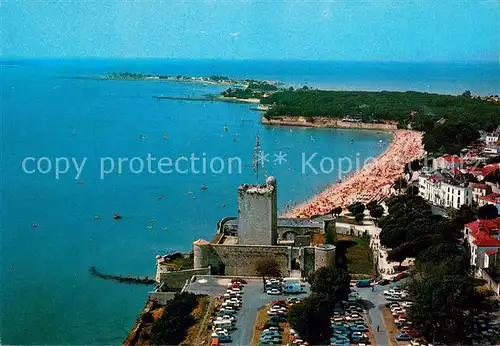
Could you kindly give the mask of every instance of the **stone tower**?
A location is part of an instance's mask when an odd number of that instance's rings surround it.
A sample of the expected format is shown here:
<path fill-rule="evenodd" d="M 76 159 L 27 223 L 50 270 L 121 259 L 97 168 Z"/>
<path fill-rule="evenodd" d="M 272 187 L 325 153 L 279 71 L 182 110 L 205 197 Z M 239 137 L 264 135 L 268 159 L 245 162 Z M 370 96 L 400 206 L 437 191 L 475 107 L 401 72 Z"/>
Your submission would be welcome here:
<path fill-rule="evenodd" d="M 322 267 L 326 267 L 335 263 L 335 245 L 323 244 L 322 245 L 318 245 L 313 249 L 315 249 L 314 254 L 315 252 L 314 261 L 314 269 L 315 271 Z"/>
<path fill-rule="evenodd" d="M 248 245 L 277 245 L 277 183 L 275 177 L 268 177 L 265 185 L 251 185 L 243 184 L 238 189 L 238 240 L 239 244 Z"/>
<path fill-rule="evenodd" d="M 210 254 L 210 244 L 209 242 L 201 238 L 194 242 L 193 243 L 193 249 L 194 265 L 194 269 L 208 268 L 210 262 L 209 258 Z"/>

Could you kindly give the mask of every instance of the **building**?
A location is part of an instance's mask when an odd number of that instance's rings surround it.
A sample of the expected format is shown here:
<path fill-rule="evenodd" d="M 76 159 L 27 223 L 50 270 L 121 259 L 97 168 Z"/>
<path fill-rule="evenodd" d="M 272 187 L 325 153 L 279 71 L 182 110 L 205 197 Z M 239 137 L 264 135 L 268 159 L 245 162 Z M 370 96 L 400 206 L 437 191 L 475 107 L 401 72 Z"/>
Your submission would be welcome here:
<path fill-rule="evenodd" d="M 307 219 L 289 219 L 277 217 L 277 183 L 275 178 L 269 177 L 264 185 L 253 185 L 243 184 L 238 189 L 238 217 L 225 217 L 217 224 L 217 235 L 214 241 L 209 242 L 200 238 L 193 243 L 194 271 L 209 267 L 211 274 L 241 276 L 256 276 L 255 263 L 264 258 L 274 258 L 279 262 L 282 275 L 289 277 L 294 270 L 304 277 L 321 267 L 334 263 L 335 257 L 335 245 L 312 245 L 312 238 L 316 233 L 335 232 L 335 219 L 327 218 L 318 221 Z"/>
<path fill-rule="evenodd" d="M 495 206 L 499 212 L 500 214 L 500 194 L 496 193 L 489 193 L 489 194 L 479 197 L 479 203 L 478 203 L 480 207 L 485 205 L 487 204 L 491 204 Z"/>
<path fill-rule="evenodd" d="M 469 185 L 472 189 L 473 200 L 475 204 L 479 205 L 480 203 L 480 198 L 485 196 L 491 193 L 492 192 L 492 188 L 491 186 L 486 184 L 473 183 Z"/>
<path fill-rule="evenodd" d="M 446 208 L 450 207 L 458 209 L 463 205 L 471 206 L 473 201 L 473 189 L 467 184 L 457 184 L 452 181 L 441 176 L 433 175 L 428 176 L 422 175 L 419 178 L 419 195 L 432 204 Z"/>
<path fill-rule="evenodd" d="M 464 162 L 460 157 L 456 156 L 444 155 L 444 156 L 437 158 L 433 159 L 432 164 L 432 168 L 435 170 L 440 169 L 444 169 L 448 170 L 454 168 L 459 168 L 463 167 L 464 163 Z"/>
<path fill-rule="evenodd" d="M 500 285 L 498 282 L 500 278 L 500 218 L 492 220 L 479 220 L 466 224 L 464 230 L 464 238 L 469 244 L 471 254 L 470 259 L 470 263 L 474 270 L 476 275 L 484 280 L 497 295 L 500 295 Z"/>

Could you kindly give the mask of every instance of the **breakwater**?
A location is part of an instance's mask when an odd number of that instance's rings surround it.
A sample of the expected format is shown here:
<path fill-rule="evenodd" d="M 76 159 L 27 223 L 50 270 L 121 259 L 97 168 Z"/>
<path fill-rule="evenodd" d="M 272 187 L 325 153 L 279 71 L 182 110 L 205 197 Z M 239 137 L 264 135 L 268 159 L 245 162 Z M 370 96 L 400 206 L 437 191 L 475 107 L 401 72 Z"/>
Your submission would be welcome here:
<path fill-rule="evenodd" d="M 120 283 L 135 284 L 153 285 L 156 284 L 156 281 L 147 277 L 136 277 L 116 275 L 112 275 L 104 274 L 97 270 L 95 266 L 90 266 L 89 271 L 90 275 L 98 277 L 103 279 L 110 280 L 114 280 L 120 282 Z"/>

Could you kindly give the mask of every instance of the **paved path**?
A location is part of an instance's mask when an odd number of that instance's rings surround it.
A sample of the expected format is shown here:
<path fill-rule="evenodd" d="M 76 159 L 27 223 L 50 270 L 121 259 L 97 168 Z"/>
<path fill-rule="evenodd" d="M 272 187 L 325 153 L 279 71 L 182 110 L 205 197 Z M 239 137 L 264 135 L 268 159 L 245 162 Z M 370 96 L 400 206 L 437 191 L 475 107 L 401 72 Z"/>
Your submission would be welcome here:
<path fill-rule="evenodd" d="M 372 293 L 371 288 L 355 288 L 359 293 L 361 298 L 366 301 L 368 312 L 368 318 L 377 346 L 390 346 L 389 336 L 384 323 L 381 308 L 388 302 L 382 294 L 383 290 L 388 290 L 391 286 L 376 286 L 374 291 Z M 377 326 L 381 327 L 378 333 L 377 331 Z"/>

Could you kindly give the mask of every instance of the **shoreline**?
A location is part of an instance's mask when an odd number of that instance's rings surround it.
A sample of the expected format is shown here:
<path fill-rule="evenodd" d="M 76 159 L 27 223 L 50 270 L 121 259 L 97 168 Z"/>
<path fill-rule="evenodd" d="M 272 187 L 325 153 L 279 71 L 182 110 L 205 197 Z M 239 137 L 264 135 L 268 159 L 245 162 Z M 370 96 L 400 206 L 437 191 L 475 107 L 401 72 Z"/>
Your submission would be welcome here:
<path fill-rule="evenodd" d="M 393 123 L 371 123 L 353 122 L 343 121 L 342 119 L 338 119 L 326 117 L 302 117 L 281 116 L 268 119 L 262 117 L 262 124 L 269 126 L 290 126 L 322 128 L 333 128 L 356 129 L 379 130 L 392 132 L 397 130 L 397 124 Z"/>
<path fill-rule="evenodd" d="M 374 200 L 382 200 L 392 194 L 391 188 L 394 181 L 403 175 L 403 168 L 406 163 L 415 159 L 419 159 L 424 155 L 424 151 L 422 143 L 422 133 L 416 131 L 406 130 L 390 130 L 395 135 L 388 148 L 372 162 L 366 165 L 356 172 L 349 173 L 342 182 L 336 183 L 327 188 L 318 194 L 286 211 L 280 217 L 297 218 L 306 218 L 316 215 L 323 215 L 328 213 L 336 207 L 341 206 L 345 209 L 349 205 L 357 201 L 364 203 Z"/>
<path fill-rule="evenodd" d="M 256 98 L 243 99 L 232 97 L 217 96 L 197 97 L 181 97 L 159 96 L 151 96 L 155 99 L 160 100 L 173 100 L 196 101 L 200 101 L 213 102 L 215 101 L 233 103 L 259 104 L 260 100 Z"/>

